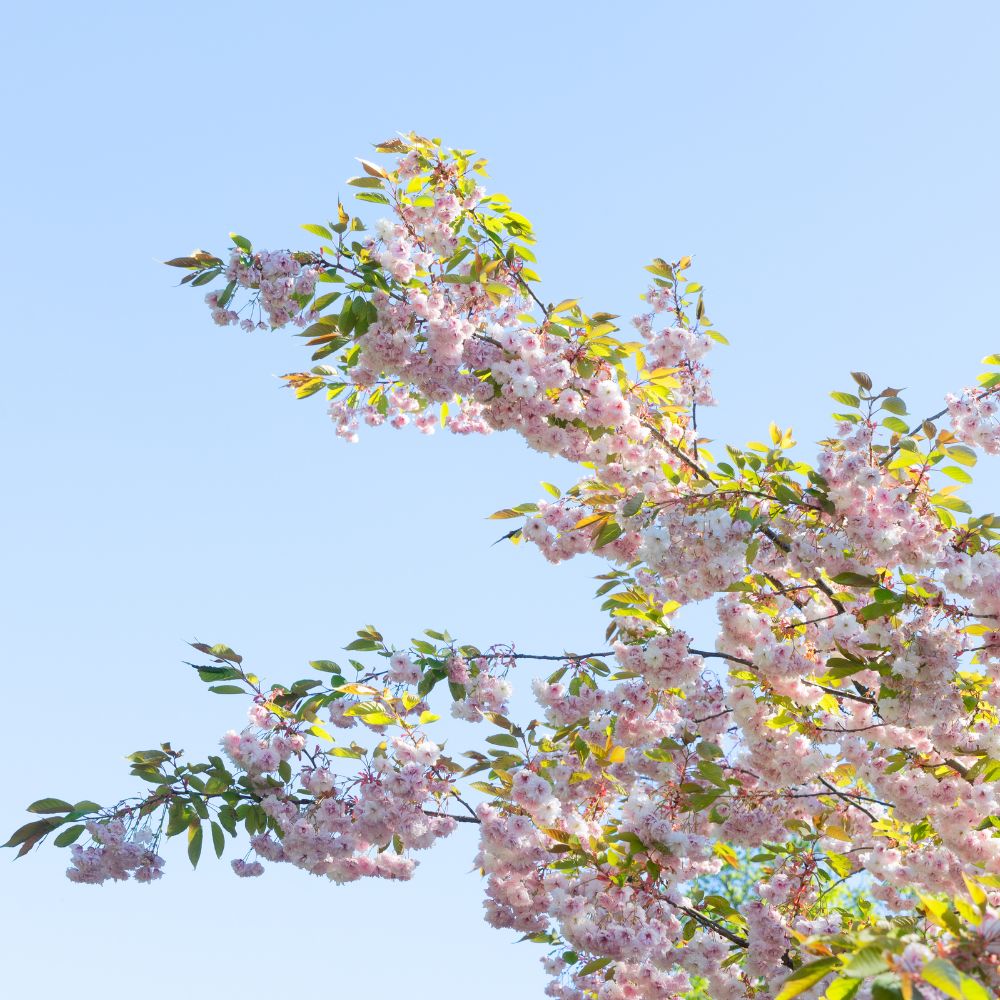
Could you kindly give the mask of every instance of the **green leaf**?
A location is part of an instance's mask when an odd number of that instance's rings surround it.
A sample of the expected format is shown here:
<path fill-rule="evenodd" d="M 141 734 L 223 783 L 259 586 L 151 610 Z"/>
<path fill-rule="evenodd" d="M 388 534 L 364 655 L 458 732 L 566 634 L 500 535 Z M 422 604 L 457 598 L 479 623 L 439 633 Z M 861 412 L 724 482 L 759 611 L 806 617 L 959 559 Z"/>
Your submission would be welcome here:
<path fill-rule="evenodd" d="M 211 826 L 213 845 L 217 857 L 221 858 L 224 852 L 225 846 L 225 835 L 221 826 L 217 822 L 212 821 Z"/>
<path fill-rule="evenodd" d="M 843 971 L 849 977 L 861 979 L 876 975 L 887 970 L 888 966 L 882 949 L 874 946 L 868 946 L 854 954 Z"/>
<path fill-rule="evenodd" d="M 588 962 L 580 969 L 578 974 L 582 976 L 588 975 L 609 965 L 613 959 L 606 957 L 600 958 L 596 958 Z"/>
<path fill-rule="evenodd" d="M 188 827 L 188 855 L 193 867 L 197 866 L 202 847 L 203 837 L 203 831 L 200 820 L 195 819 Z"/>
<path fill-rule="evenodd" d="M 623 529 L 616 522 L 610 521 L 603 525 L 601 529 L 598 533 L 593 546 L 595 550 L 603 547 L 618 538 L 623 533 Z"/>
<path fill-rule="evenodd" d="M 842 586 L 857 588 L 870 588 L 879 584 L 879 580 L 873 576 L 869 576 L 851 572 L 844 572 L 831 577 L 832 582 Z"/>
<path fill-rule="evenodd" d="M 513 748 L 518 748 L 518 742 L 516 738 L 509 734 L 496 734 L 486 738 L 486 742 L 495 745 Z"/>
<path fill-rule="evenodd" d="M 209 654 L 217 658 L 234 662 L 238 664 L 242 662 L 242 657 L 225 644 L 220 643 L 212 646 L 208 649 Z"/>
<path fill-rule="evenodd" d="M 895 433 L 904 434 L 908 433 L 908 425 L 898 417 L 891 416 L 886 418 L 882 421 L 882 425 Z"/>
<path fill-rule="evenodd" d="M 310 307 L 313 311 L 318 312 L 325 308 L 341 296 L 342 292 L 337 291 L 327 293 L 315 299 Z"/>
<path fill-rule="evenodd" d="M 61 823 L 60 819 L 50 818 L 33 821 L 19 828 L 3 846 L 8 847 L 20 846 L 17 857 L 22 857 L 32 849 L 44 836 Z"/>
<path fill-rule="evenodd" d="M 368 202 L 388 205 L 391 204 L 390 199 L 380 192 L 370 191 L 357 192 L 355 196 L 358 200 Z"/>
<path fill-rule="evenodd" d="M 945 496 L 935 495 L 931 497 L 932 505 L 964 513 L 971 513 L 972 510 L 969 504 L 957 497 L 953 496 Z"/>
<path fill-rule="evenodd" d="M 218 821 L 231 836 L 236 836 L 236 824 L 234 812 L 229 805 L 220 809 L 218 815 Z"/>
<path fill-rule="evenodd" d="M 378 649 L 379 645 L 372 640 L 358 638 L 343 648 L 350 651 L 373 651 Z"/>
<path fill-rule="evenodd" d="M 36 820 L 24 825 L 14 832 L 3 847 L 12 847 L 23 843 L 27 840 L 38 830 L 46 830 L 50 828 L 47 820 Z"/>
<path fill-rule="evenodd" d="M 213 685 L 208 688 L 209 691 L 219 694 L 245 694 L 248 692 L 243 687 L 236 685 Z"/>
<path fill-rule="evenodd" d="M 824 1000 L 850 1000 L 856 995 L 860 988 L 861 984 L 861 979 L 856 979 L 838 978 L 827 985 L 826 991 L 824 995 Z"/>
<path fill-rule="evenodd" d="M 209 683 L 213 683 L 224 680 L 235 679 L 240 677 L 240 672 L 234 668 L 229 667 L 211 666 L 203 666 L 197 668 L 200 679 L 204 682 Z"/>
<path fill-rule="evenodd" d="M 728 788 L 723 769 L 719 765 L 707 760 L 703 759 L 699 761 L 697 769 L 701 775 L 714 784 L 722 788 Z"/>
<path fill-rule="evenodd" d="M 47 814 L 71 812 L 74 808 L 72 804 L 56 798 L 43 798 L 33 803 L 29 806 L 27 811 L 38 814 Z"/>
<path fill-rule="evenodd" d="M 65 828 L 54 840 L 55 847 L 67 847 L 76 841 L 85 830 L 85 827 L 82 823 Z"/>
<path fill-rule="evenodd" d="M 904 401 L 898 397 L 888 397 L 883 400 L 881 405 L 883 409 L 891 413 L 899 415 L 904 415 L 908 412 Z"/>
<path fill-rule="evenodd" d="M 823 1000 L 851 1000 L 851 997 L 856 996 L 861 987 L 861 979 L 834 979 L 832 983 L 827 983 L 826 991 L 823 995 Z"/>
<path fill-rule="evenodd" d="M 843 855 L 832 852 L 827 852 L 826 859 L 829 867 L 835 871 L 838 876 L 843 877 L 847 877 L 850 873 L 852 869 L 852 864 L 849 858 Z"/>
<path fill-rule="evenodd" d="M 827 957 L 807 964 L 794 971 L 785 980 L 774 1000 L 789 1000 L 799 995 L 820 981 L 839 965 L 839 960 L 835 957 Z"/>
<path fill-rule="evenodd" d="M 827 673 L 836 678 L 840 678 L 854 674 L 869 667 L 868 662 L 860 662 L 839 657 L 831 657 L 826 662 Z"/>
<path fill-rule="evenodd" d="M 385 725 L 389 725 L 395 722 L 394 718 L 383 712 L 377 711 L 366 713 L 360 717 L 367 724 L 375 726 Z"/>
<path fill-rule="evenodd" d="M 175 799 L 171 804 L 168 811 L 168 820 L 165 833 L 168 838 L 180 834 L 188 824 L 189 820 L 189 816 L 183 800 Z"/>
<path fill-rule="evenodd" d="M 961 469 L 956 466 L 944 466 L 939 469 L 940 472 L 959 482 L 968 484 L 973 482 L 973 477 L 963 469 Z"/>
<path fill-rule="evenodd" d="M 250 241 L 244 237 L 235 233 L 230 233 L 229 236 L 233 243 L 242 250 L 247 253 L 252 253 L 252 245 Z"/>
<path fill-rule="evenodd" d="M 643 503 L 645 498 L 644 494 L 640 492 L 631 497 L 623 506 L 621 514 L 625 517 L 631 517 L 638 513 Z"/>
<path fill-rule="evenodd" d="M 829 396 L 839 403 L 857 409 L 860 405 L 860 400 L 856 395 L 843 392 L 831 392 Z"/>
<path fill-rule="evenodd" d="M 469 787 L 488 795 L 499 796 L 502 794 L 502 789 L 487 782 L 483 781 L 470 782 Z"/>
<path fill-rule="evenodd" d="M 305 230 L 324 239 L 333 241 L 333 234 L 324 226 L 316 224 L 304 224 L 300 227 Z"/>
<path fill-rule="evenodd" d="M 380 178 L 368 176 L 361 176 L 349 178 L 346 183 L 351 186 L 363 188 L 382 188 L 383 183 Z"/>
<path fill-rule="evenodd" d="M 338 664 L 332 661 L 324 660 L 317 660 L 315 661 L 309 661 L 309 665 L 318 671 L 327 672 L 335 674 L 339 674 L 341 669 Z"/>
<path fill-rule="evenodd" d="M 907 443 L 913 445 L 912 441 L 900 442 L 901 446 L 894 459 L 889 464 L 889 469 L 903 468 L 912 465 L 922 466 L 926 464 L 927 460 L 926 456 L 906 446 Z"/>
<path fill-rule="evenodd" d="M 236 281 L 235 280 L 228 283 L 222 293 L 219 294 L 217 302 L 219 308 L 223 308 L 227 306 L 232 299 L 237 287 Z"/>
<path fill-rule="evenodd" d="M 965 445 L 958 444 L 950 446 L 945 449 L 948 455 L 955 461 L 964 466 L 972 466 L 976 464 L 977 460 L 977 453 L 971 448 Z"/>
<path fill-rule="evenodd" d="M 938 958 L 925 964 L 921 973 L 923 980 L 956 1000 L 991 1000 L 989 993 L 981 983 L 962 972 L 946 959 Z"/>
<path fill-rule="evenodd" d="M 875 602 L 865 606 L 858 613 L 859 619 L 863 621 L 871 621 L 879 618 L 891 616 L 898 614 L 902 608 L 901 602 Z"/>
<path fill-rule="evenodd" d="M 901 984 L 898 976 L 892 973 L 888 973 L 876 977 L 871 984 L 871 990 L 872 1000 L 903 1000 Z"/>

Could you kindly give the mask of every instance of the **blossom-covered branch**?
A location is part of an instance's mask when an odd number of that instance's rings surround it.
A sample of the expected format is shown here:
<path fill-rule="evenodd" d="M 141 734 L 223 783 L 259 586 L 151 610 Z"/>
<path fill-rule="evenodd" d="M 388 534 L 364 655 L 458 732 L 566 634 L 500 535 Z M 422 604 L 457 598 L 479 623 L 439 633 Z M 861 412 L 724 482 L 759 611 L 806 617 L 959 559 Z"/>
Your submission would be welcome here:
<path fill-rule="evenodd" d="M 265 685 L 228 646 L 195 644 L 209 660 L 196 668 L 212 692 L 250 697 L 248 723 L 224 735 L 221 754 L 190 764 L 168 744 L 130 756 L 147 793 L 109 806 L 44 798 L 9 843 L 23 854 L 49 835 L 72 850 L 71 879 L 82 882 L 160 877 L 162 840 L 184 834 L 195 864 L 207 834 L 221 857 L 230 839 L 246 834 L 250 849 L 232 865 L 244 877 L 283 862 L 336 882 L 412 876 L 418 852 L 451 835 L 462 821 L 477 827 L 488 922 L 545 945 L 550 996 L 564 1000 L 789 997 L 989 998 L 1000 990 L 1000 637 L 1000 540 L 993 514 L 976 516 L 960 494 L 980 453 L 1000 453 L 1000 372 L 990 370 L 930 418 L 911 424 L 901 394 L 855 371 L 852 390 L 835 392 L 834 428 L 811 461 L 797 451 L 791 430 L 772 423 L 764 440 L 720 448 L 699 434 L 696 408 L 713 405 L 709 351 L 726 340 L 712 325 L 688 257 L 651 262 L 643 307 L 625 334 L 611 312 L 586 313 L 577 299 L 546 303 L 537 284 L 532 226 L 502 195 L 485 191 L 485 160 L 413 134 L 376 146 L 394 162 L 368 163 L 347 183 L 381 216 L 371 229 L 339 203 L 335 220 L 305 226 L 320 245 L 300 250 L 261 250 L 236 233 L 224 255 L 201 251 L 169 261 L 191 286 L 205 286 L 214 321 L 248 330 L 294 328 L 312 350 L 312 368 L 283 376 L 299 398 L 325 393 L 338 435 L 355 442 L 363 425 L 475 434 L 512 430 L 532 448 L 576 464 L 578 481 L 491 515 L 515 523 L 507 539 L 536 547 L 553 564 L 587 552 L 607 560 L 598 588 L 609 648 L 595 653 L 522 653 L 509 644 L 480 648 L 434 630 L 397 648 L 369 625 L 347 646 L 348 662 L 313 661 L 309 678 Z M 718 612 L 716 647 L 703 649 L 675 624 L 679 609 L 709 600 Z M 529 679 L 540 717 L 519 723 L 509 716 L 514 673 L 548 660 L 555 671 Z M 483 739 L 459 755 L 431 737 L 442 703 L 456 720 L 476 725 Z"/>

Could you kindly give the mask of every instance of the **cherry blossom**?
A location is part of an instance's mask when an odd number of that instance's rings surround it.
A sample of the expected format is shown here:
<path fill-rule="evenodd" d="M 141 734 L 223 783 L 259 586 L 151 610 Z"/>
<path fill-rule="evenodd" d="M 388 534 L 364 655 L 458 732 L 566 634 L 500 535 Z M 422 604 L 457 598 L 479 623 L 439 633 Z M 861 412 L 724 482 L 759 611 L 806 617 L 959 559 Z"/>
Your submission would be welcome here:
<path fill-rule="evenodd" d="M 230 865 L 243 878 L 283 862 L 334 882 L 413 878 L 422 853 L 466 823 L 476 827 L 486 921 L 544 945 L 549 996 L 569 1000 L 641 1000 L 901 996 L 989 998 L 1000 990 L 1000 529 L 958 495 L 980 453 L 1000 454 L 1000 373 L 988 372 L 927 419 L 911 419 L 899 392 L 852 372 L 852 391 L 831 393 L 841 410 L 814 455 L 797 447 L 791 431 L 772 423 L 763 441 L 721 448 L 700 434 L 698 410 L 715 404 L 708 361 L 725 338 L 712 325 L 688 257 L 649 264 L 643 308 L 624 335 L 610 312 L 585 313 L 577 300 L 547 302 L 540 296 L 530 222 L 484 185 L 485 161 L 411 134 L 376 147 L 399 158 L 393 167 L 362 161 L 363 174 L 349 182 L 380 215 L 371 230 L 339 204 L 336 221 L 304 227 L 322 242 L 317 250 L 259 250 L 240 235 L 222 258 L 200 250 L 167 263 L 186 271 L 185 284 L 225 283 L 205 296 L 215 323 L 249 330 L 294 328 L 314 350 L 312 369 L 283 376 L 300 399 L 324 392 L 336 433 L 351 442 L 378 425 L 470 435 L 512 430 L 530 447 L 576 465 L 578 481 L 492 515 L 514 524 L 506 536 L 556 564 L 588 552 L 605 560 L 598 591 L 608 618 L 605 650 L 525 653 L 508 644 L 477 646 L 433 630 L 398 648 L 369 625 L 346 648 L 366 661 L 313 661 L 310 678 L 266 686 L 228 646 L 200 644 L 199 677 L 221 693 L 244 690 L 251 700 L 245 724 L 222 735 L 220 753 L 190 764 L 166 743 L 128 758 L 148 793 L 110 806 L 43 798 L 9 844 L 24 853 L 49 834 L 72 850 L 74 882 L 160 878 L 160 840 L 186 834 L 193 864 L 207 836 L 219 856 L 242 831 L 249 848 Z M 677 612 L 696 603 L 714 607 L 718 633 L 706 641 L 679 628 Z M 461 752 L 432 729 L 443 707 L 479 739 Z M 510 718 L 515 682 L 529 687 L 537 705 L 532 719 Z"/>

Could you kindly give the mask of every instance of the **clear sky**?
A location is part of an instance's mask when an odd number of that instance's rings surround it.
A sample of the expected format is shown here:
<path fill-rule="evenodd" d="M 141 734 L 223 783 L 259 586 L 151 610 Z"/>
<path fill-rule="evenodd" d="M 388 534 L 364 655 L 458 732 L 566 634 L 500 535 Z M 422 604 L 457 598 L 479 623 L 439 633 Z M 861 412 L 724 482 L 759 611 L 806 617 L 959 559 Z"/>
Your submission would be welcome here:
<path fill-rule="evenodd" d="M 267 247 L 309 243 L 298 224 L 327 219 L 369 144 L 410 128 L 490 156 L 492 180 L 536 225 L 545 295 L 629 316 L 637 310 L 647 261 L 692 253 L 711 316 L 733 345 L 714 354 L 719 407 L 703 421 L 711 436 L 740 443 L 764 434 L 769 419 L 794 427 L 804 445 L 827 432 L 828 390 L 848 388 L 851 368 L 902 388 L 913 412 L 934 411 L 943 392 L 973 382 L 981 356 L 997 350 L 999 9 L 995 3 L 553 2 L 447 5 L 216 3 L 20 3 L 5 14 L 0 54 L 5 153 L 0 161 L 5 301 L 3 428 L 8 484 L 0 495 L 5 563 L 2 587 L 5 782 L 0 817 L 5 835 L 24 821 L 23 805 L 43 795 L 113 801 L 136 790 L 121 756 L 168 739 L 197 757 L 243 718 L 244 702 L 208 695 L 182 661 L 188 639 L 229 642 L 262 676 L 302 677 L 307 659 L 336 658 L 357 627 L 372 621 L 400 645 L 424 627 L 445 627 L 470 642 L 510 641 L 538 653 L 598 643 L 604 626 L 592 600 L 594 562 L 549 567 L 534 550 L 489 545 L 502 532 L 486 513 L 539 496 L 538 480 L 569 484 L 571 471 L 500 436 L 475 440 L 371 430 L 355 448 L 337 441 L 319 397 L 296 404 L 273 376 L 303 367 L 307 356 L 286 333 L 248 335 L 213 327 L 198 291 L 174 288 L 178 275 L 156 262 L 200 247 L 220 251 L 232 229 Z M 125 990 L 148 998 L 228 996 L 248 987 L 281 990 L 306 981 L 346 997 L 454 1000 L 542 996 L 537 950 L 483 924 L 472 836 L 466 830 L 426 856 L 413 883 L 336 886 L 280 866 L 244 882 L 210 859 L 193 875 L 179 843 L 168 846 L 166 876 L 157 886 L 74 887 L 62 876 L 68 854 L 48 848 L 16 863 L 0 858 L 0 955 L 9 996 L 100 998 Z M 980 469 L 976 495 L 987 509 L 998 488 L 996 467 Z M 711 644 L 709 615 L 701 615 L 699 642 Z"/>

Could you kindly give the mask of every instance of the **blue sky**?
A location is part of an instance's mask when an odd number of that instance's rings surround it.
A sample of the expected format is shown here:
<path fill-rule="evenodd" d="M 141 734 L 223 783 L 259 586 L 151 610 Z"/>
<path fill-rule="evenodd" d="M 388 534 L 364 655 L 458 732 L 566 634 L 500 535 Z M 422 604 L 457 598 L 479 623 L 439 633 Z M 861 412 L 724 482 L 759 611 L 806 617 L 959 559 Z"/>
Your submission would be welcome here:
<path fill-rule="evenodd" d="M 0 42 L 6 149 L 2 162 L 7 385 L 0 401 L 9 482 L 1 497 L 7 569 L 3 581 L 6 788 L 0 804 L 0 830 L 21 825 L 23 805 L 44 794 L 111 801 L 133 791 L 122 755 L 167 739 L 199 756 L 242 719 L 243 702 L 208 695 L 182 662 L 190 639 L 229 642 L 265 677 L 295 679 L 310 658 L 331 658 L 369 620 L 400 644 L 430 626 L 475 642 L 510 641 L 539 653 L 599 643 L 604 628 L 591 597 L 596 562 L 550 567 L 533 551 L 489 544 L 501 533 L 488 512 L 539 496 L 538 480 L 571 483 L 571 470 L 501 437 L 471 440 L 374 430 L 353 449 L 337 441 L 318 398 L 295 404 L 274 376 L 304 366 L 302 349 L 284 333 L 247 335 L 214 327 L 199 297 L 157 262 L 198 247 L 220 250 L 233 229 L 268 247 L 309 242 L 297 225 L 327 218 L 369 144 L 410 128 L 489 156 L 493 184 L 536 224 L 545 295 L 631 316 L 649 259 L 693 254 L 711 316 L 733 344 L 715 354 L 718 408 L 703 419 L 708 435 L 737 443 L 762 436 L 770 419 L 794 427 L 803 446 L 828 432 L 829 390 L 848 388 L 852 368 L 901 388 L 914 413 L 937 410 L 942 392 L 973 382 L 981 356 L 996 350 L 998 9 L 991 3 L 510 3 L 488 6 L 201 4 L 18 5 Z M 226 995 L 242 986 L 310 981 L 373 1000 L 407 994 L 441 1000 L 542 995 L 536 952 L 483 925 L 472 838 L 466 830 L 425 857 L 414 883 L 337 887 L 280 867 L 249 883 L 209 860 L 193 875 L 179 847 L 168 850 L 167 877 L 157 886 L 74 887 L 62 876 L 66 855 L 51 849 L 0 867 L 0 930 L 6 987 L 48 997 L 69 989 L 85 1000 L 125 983 L 150 998 Z M 998 487 L 995 466 L 980 469 L 975 494 L 987 509 Z M 700 644 L 712 643 L 709 615 L 691 617 Z"/>

